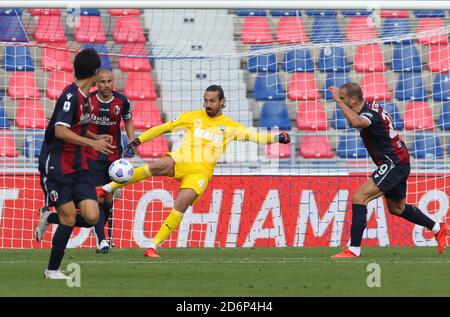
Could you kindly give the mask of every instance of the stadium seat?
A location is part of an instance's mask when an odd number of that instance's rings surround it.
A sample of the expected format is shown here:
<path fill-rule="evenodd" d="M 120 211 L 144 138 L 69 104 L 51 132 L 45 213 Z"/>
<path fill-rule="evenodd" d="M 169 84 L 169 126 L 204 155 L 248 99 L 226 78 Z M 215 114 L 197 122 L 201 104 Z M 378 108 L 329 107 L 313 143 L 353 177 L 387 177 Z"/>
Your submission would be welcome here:
<path fill-rule="evenodd" d="M 151 72 L 152 70 L 147 51 L 145 48 L 144 44 L 135 43 L 137 44 L 128 43 L 123 45 L 121 52 L 123 56 L 119 57 L 118 64 L 119 62 L 119 68 L 124 72 Z M 140 56 L 138 57 L 131 57 L 133 56 Z"/>
<path fill-rule="evenodd" d="M 28 48 L 24 46 L 6 46 L 4 51 L 4 55 L 3 64 L 6 71 L 34 71 L 34 64 Z"/>
<path fill-rule="evenodd" d="M 450 46 L 432 45 L 430 49 L 428 61 L 428 67 L 431 72 L 446 73 L 450 72 Z"/>
<path fill-rule="evenodd" d="M 23 14 L 23 9 L 11 8 L 7 8 L 9 9 L 0 9 L 0 16 L 22 16 Z"/>
<path fill-rule="evenodd" d="M 162 124 L 161 114 L 159 109 L 155 101 L 151 100 L 145 100 L 143 101 L 137 101 L 133 103 L 132 111 L 133 117 L 133 122 L 135 129 L 140 130 L 146 130 L 154 126 Z"/>
<path fill-rule="evenodd" d="M 0 132 L 0 157 L 12 158 L 17 157 L 20 155 L 16 149 L 14 138 L 9 132 L 5 132 L 4 131 Z"/>
<path fill-rule="evenodd" d="M 419 19 L 418 24 L 416 30 L 417 33 L 425 32 L 430 30 L 443 28 L 447 25 L 442 18 L 437 18 L 432 17 L 428 18 L 423 18 Z M 444 45 L 448 45 L 448 33 L 444 30 L 432 35 L 428 35 L 422 36 L 418 38 L 418 43 L 421 45 L 440 44 Z"/>
<path fill-rule="evenodd" d="M 361 137 L 357 134 L 348 134 L 344 135 L 341 135 L 338 142 L 337 155 L 341 158 L 349 159 L 360 158 L 367 158 L 369 155 L 366 149 Z"/>
<path fill-rule="evenodd" d="M 406 35 L 411 33 L 409 25 L 409 20 L 401 18 L 388 18 L 384 20 L 382 32 L 382 38 L 387 38 L 401 36 Z M 395 40 L 393 41 L 387 40 L 383 42 L 387 44 L 389 43 L 394 44 L 394 43 L 401 44 L 399 43 L 406 44 L 412 44 L 412 39 L 404 39 L 400 40 Z"/>
<path fill-rule="evenodd" d="M 300 10 L 271 10 L 271 15 L 274 16 L 280 16 L 278 17 L 285 16 L 301 16 L 302 14 Z"/>
<path fill-rule="evenodd" d="M 415 45 L 410 45 L 394 44 L 393 48 L 392 61 L 392 70 L 396 72 L 401 72 L 405 71 L 410 72 L 422 72 L 422 64 L 420 56 L 418 51 Z"/>
<path fill-rule="evenodd" d="M 43 69 L 49 71 L 66 71 L 73 72 L 73 64 L 71 60 L 68 48 L 66 43 L 62 43 L 58 44 L 58 48 L 49 47 L 45 47 L 42 49 L 41 60 L 41 64 Z"/>
<path fill-rule="evenodd" d="M 47 82 L 46 89 L 46 95 L 48 99 L 54 100 L 58 99 L 61 93 L 65 87 L 69 85 L 74 81 L 73 74 L 70 72 L 59 71 L 55 71 L 50 74 L 50 75 Z"/>
<path fill-rule="evenodd" d="M 417 18 L 436 17 L 445 17 L 445 11 L 441 10 L 416 10 L 415 9 L 414 14 Z"/>
<path fill-rule="evenodd" d="M 312 30 L 310 36 L 313 43 L 321 43 L 338 42 L 342 42 L 342 35 L 340 31 L 336 16 L 327 16 L 325 17 L 319 16 L 314 17 Z"/>
<path fill-rule="evenodd" d="M 397 100 L 403 101 L 408 100 L 427 100 L 427 97 L 424 84 L 423 85 L 422 77 L 420 73 L 405 72 L 400 74 L 400 76 L 396 86 L 395 96 Z"/>
<path fill-rule="evenodd" d="M 447 74 L 436 74 L 434 80 L 432 93 L 433 95 L 433 100 L 438 101 L 446 101 L 450 100 L 450 80 L 448 72 Z"/>
<path fill-rule="evenodd" d="M 450 102 L 446 101 L 448 102 L 443 102 L 439 115 L 438 122 L 438 127 L 445 131 L 446 131 L 450 130 Z"/>
<path fill-rule="evenodd" d="M 356 51 L 354 60 L 355 70 L 358 72 L 381 72 L 385 71 L 385 66 L 384 59 L 381 46 L 378 44 L 368 44 L 364 45 L 359 45 Z"/>
<path fill-rule="evenodd" d="M 328 88 L 332 86 L 338 87 L 338 88 L 347 83 L 351 82 L 349 76 L 344 72 L 338 72 L 334 73 L 327 73 L 327 74 L 324 86 L 324 95 L 326 100 L 332 100 L 333 98 L 331 91 L 330 92 Z"/>
<path fill-rule="evenodd" d="M 26 34 L 19 16 L 13 15 L 0 15 L 0 42 L 28 42 L 28 37 Z"/>
<path fill-rule="evenodd" d="M 41 16 L 45 15 L 47 16 L 51 15 L 56 16 L 60 16 L 61 14 L 60 10 L 58 9 L 32 9 L 30 13 L 31 13 L 32 16 Z"/>
<path fill-rule="evenodd" d="M 244 23 L 242 29 L 241 38 L 242 44 L 272 44 L 273 42 L 271 30 L 267 18 L 264 16 L 249 16 L 245 18 Z"/>
<path fill-rule="evenodd" d="M 256 101 L 265 100 L 285 100 L 286 96 L 282 86 L 281 81 L 277 73 L 272 74 L 264 75 L 257 75 L 254 86 L 254 97 Z"/>
<path fill-rule="evenodd" d="M 10 128 L 10 124 L 8 119 L 7 116 L 6 111 L 4 107 L 4 103 L 2 99 L 0 99 L 0 129 L 8 129 Z"/>
<path fill-rule="evenodd" d="M 267 14 L 266 10 L 236 10 L 235 12 L 236 16 L 245 16 L 243 17 L 250 16 L 266 16 Z"/>
<path fill-rule="evenodd" d="M 395 129 L 399 131 L 403 130 L 404 126 L 403 119 L 402 121 L 401 115 L 395 103 L 391 102 L 386 103 L 383 102 L 379 103 L 391 116 Z"/>
<path fill-rule="evenodd" d="M 260 118 L 259 126 L 269 129 L 276 127 L 280 130 L 290 130 L 291 128 L 287 106 L 285 102 L 278 102 L 268 101 L 264 103 L 261 111 Z"/>
<path fill-rule="evenodd" d="M 386 79 L 384 73 L 368 73 L 364 74 L 360 82 L 360 85 L 362 89 L 364 98 L 368 101 L 373 101 L 375 100 L 380 102 L 383 101 L 390 101 L 392 97 L 391 96 L 390 89 Z"/>
<path fill-rule="evenodd" d="M 298 102 L 297 120 L 297 126 L 298 130 L 303 131 L 325 131 L 328 129 L 327 122 L 327 118 L 326 113 L 322 104 L 318 101 L 305 101 L 303 102 Z"/>
<path fill-rule="evenodd" d="M 407 10 L 381 10 L 380 13 L 380 17 L 383 18 L 409 18 L 409 11 Z"/>
<path fill-rule="evenodd" d="M 128 74 L 124 89 L 125 95 L 131 100 L 156 100 L 157 97 L 153 80 L 150 73 L 143 73 L 133 72 Z"/>
<path fill-rule="evenodd" d="M 290 16 L 283 16 L 279 18 L 276 30 L 275 36 L 278 43 L 283 44 L 290 44 L 307 43 L 309 40 L 305 30 L 303 22 L 300 17 Z"/>
<path fill-rule="evenodd" d="M 421 134 L 415 136 L 414 141 L 412 147 L 412 156 L 418 159 L 430 159 L 441 158 L 443 155 L 443 151 L 441 145 L 440 138 L 433 134 L 429 134 L 425 133 Z"/>
<path fill-rule="evenodd" d="M 435 126 L 432 112 L 428 102 L 422 101 L 412 101 L 405 104 L 404 118 L 405 130 L 434 130 Z"/>
<path fill-rule="evenodd" d="M 294 101 L 313 100 L 317 100 L 321 98 L 319 92 L 317 88 L 316 81 L 313 73 L 303 72 L 292 73 L 292 75 L 288 85 L 288 95 L 289 99 Z"/>
<path fill-rule="evenodd" d="M 37 42 L 44 43 L 65 43 L 67 40 L 64 30 L 64 27 L 61 20 L 61 17 L 56 15 L 51 15 L 47 16 L 39 16 L 37 24 L 34 31 L 34 36 Z"/>
<path fill-rule="evenodd" d="M 332 17 L 337 15 L 337 11 L 333 10 L 306 10 L 306 14 L 309 16 L 316 17 Z"/>
<path fill-rule="evenodd" d="M 16 113 L 15 122 L 16 127 L 26 129 L 45 129 L 47 126 L 47 120 L 45 116 L 45 112 L 41 100 L 37 99 L 19 99 L 18 105 Z"/>
<path fill-rule="evenodd" d="M 334 129 L 342 129 L 346 130 L 347 129 L 351 129 L 349 126 L 348 122 L 345 117 L 342 111 L 338 105 L 336 104 L 334 111 L 332 116 L 331 125 Z"/>
<path fill-rule="evenodd" d="M 348 18 L 347 29 L 347 40 L 353 42 L 369 40 L 373 40 L 377 38 L 377 32 L 374 23 L 369 23 L 371 20 L 364 16 L 353 16 Z"/>
<path fill-rule="evenodd" d="M 100 16 L 80 16 L 79 25 L 76 27 L 74 37 L 77 42 L 82 43 L 95 43 L 102 44 L 106 43 L 106 36 L 104 30 L 103 24 Z"/>
<path fill-rule="evenodd" d="M 332 158 L 334 155 L 331 149 L 327 136 L 305 136 L 301 139 L 300 146 L 300 155 L 305 158 Z"/>
<path fill-rule="evenodd" d="M 8 89 L 8 95 L 10 98 L 17 99 L 27 98 L 34 99 L 40 99 L 40 93 L 36 84 L 34 76 L 34 72 L 17 71 L 10 74 L 9 78 Z"/>
<path fill-rule="evenodd" d="M 277 67 L 276 54 L 274 51 L 269 53 L 257 53 L 257 55 L 253 55 L 249 56 L 247 64 L 247 68 L 249 72 L 277 72 Z M 271 46 L 251 46 L 250 51 L 266 50 L 270 50 Z"/>
<path fill-rule="evenodd" d="M 44 141 L 45 136 L 44 131 L 33 131 L 34 133 L 26 136 L 24 142 L 24 155 L 28 158 L 32 159 L 37 158 L 39 157 L 43 141 Z"/>
<path fill-rule="evenodd" d="M 372 11 L 356 10 L 345 10 L 341 11 L 342 15 L 346 17 L 351 17 L 358 16 L 356 17 L 365 16 L 370 16 L 372 13 Z"/>
<path fill-rule="evenodd" d="M 81 8 L 80 11 L 80 16 L 100 16 L 100 10 L 96 9 L 88 8 Z"/>
<path fill-rule="evenodd" d="M 291 145 L 292 144 L 286 144 L 274 143 L 272 144 L 268 144 L 264 145 L 264 153 L 265 157 L 272 158 L 290 158 L 292 154 Z"/>
<path fill-rule="evenodd" d="M 113 33 L 113 39 L 116 43 L 120 44 L 131 43 L 145 43 L 146 41 L 139 17 L 140 16 L 118 16 Z"/>
<path fill-rule="evenodd" d="M 140 157 L 143 158 L 159 158 L 163 156 L 168 152 L 169 152 L 168 145 L 165 137 L 164 136 L 160 136 L 150 141 L 143 144 L 137 148 L 137 152 Z"/>
<path fill-rule="evenodd" d="M 344 47 L 325 47 L 320 49 L 320 55 L 317 63 L 319 71 L 326 72 L 346 72 L 350 71 L 350 67 L 347 60 Z"/>
<path fill-rule="evenodd" d="M 108 9 L 108 14 L 111 16 L 137 16 L 141 15 L 141 10 L 137 9 Z"/>
<path fill-rule="evenodd" d="M 111 62 L 109 58 L 108 52 L 106 46 L 102 44 L 95 44 L 87 43 L 89 44 L 85 44 L 84 47 L 85 49 L 90 48 L 92 48 L 96 50 L 99 54 L 101 61 L 101 68 L 112 70 L 112 66 Z"/>
<path fill-rule="evenodd" d="M 312 72 L 314 71 L 314 63 L 308 48 L 299 48 L 285 52 L 283 62 L 284 68 L 286 72 L 299 72 L 303 71 Z"/>

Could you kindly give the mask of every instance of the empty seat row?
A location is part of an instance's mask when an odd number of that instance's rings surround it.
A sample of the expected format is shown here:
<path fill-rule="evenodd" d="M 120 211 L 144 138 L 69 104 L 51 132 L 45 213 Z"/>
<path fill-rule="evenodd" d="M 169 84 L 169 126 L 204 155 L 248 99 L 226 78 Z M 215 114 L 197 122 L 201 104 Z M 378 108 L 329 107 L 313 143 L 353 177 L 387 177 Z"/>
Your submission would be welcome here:
<path fill-rule="evenodd" d="M 445 17 L 445 10 L 415 10 L 413 12 L 415 16 L 419 18 L 428 17 Z M 409 11 L 405 10 L 380 10 L 380 17 L 385 18 L 391 17 L 406 18 L 410 17 Z M 271 10 L 269 15 L 276 16 L 302 16 L 302 10 Z M 236 10 L 235 13 L 238 16 L 265 16 L 269 13 L 265 10 Z M 336 16 L 338 13 L 338 11 L 332 10 L 306 10 L 305 13 L 309 16 Z M 342 10 L 341 13 L 344 17 L 359 16 L 369 16 L 373 14 L 373 11 L 355 10 Z"/>

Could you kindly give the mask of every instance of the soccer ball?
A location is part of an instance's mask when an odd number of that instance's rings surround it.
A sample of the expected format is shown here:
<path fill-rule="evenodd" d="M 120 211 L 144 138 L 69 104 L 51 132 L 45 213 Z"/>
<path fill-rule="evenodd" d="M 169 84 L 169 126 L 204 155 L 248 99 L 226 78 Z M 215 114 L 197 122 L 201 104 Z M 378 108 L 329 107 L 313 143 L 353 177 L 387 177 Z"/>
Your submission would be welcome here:
<path fill-rule="evenodd" d="M 121 184 L 128 182 L 132 177 L 134 173 L 133 165 L 128 160 L 122 159 L 118 159 L 111 164 L 108 171 L 111 178 L 114 182 Z"/>

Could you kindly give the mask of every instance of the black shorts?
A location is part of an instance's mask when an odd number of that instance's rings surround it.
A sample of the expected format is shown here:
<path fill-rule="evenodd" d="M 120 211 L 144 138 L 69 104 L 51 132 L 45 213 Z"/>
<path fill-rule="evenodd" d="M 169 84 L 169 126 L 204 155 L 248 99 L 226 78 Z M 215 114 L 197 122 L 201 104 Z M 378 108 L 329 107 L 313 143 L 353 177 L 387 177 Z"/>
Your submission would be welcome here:
<path fill-rule="evenodd" d="M 53 173 L 48 174 L 41 174 L 40 177 L 41 186 L 44 192 L 46 205 L 55 207 L 73 200 L 76 206 L 81 201 L 88 199 L 97 200 L 95 187 L 89 175 L 88 170 L 74 173 L 62 175 Z"/>
<path fill-rule="evenodd" d="M 371 176 L 373 180 L 377 186 L 384 194 L 386 198 L 401 199 L 406 198 L 407 182 L 408 177 L 410 173 L 410 164 L 406 164 L 402 163 L 396 165 L 391 161 L 385 161 L 382 165 L 378 166 L 378 167 Z"/>
<path fill-rule="evenodd" d="M 91 177 L 94 186 L 99 186 L 104 185 L 112 181 L 109 175 L 108 170 L 111 163 L 109 161 L 99 160 L 88 160 L 89 169 L 89 173 Z"/>

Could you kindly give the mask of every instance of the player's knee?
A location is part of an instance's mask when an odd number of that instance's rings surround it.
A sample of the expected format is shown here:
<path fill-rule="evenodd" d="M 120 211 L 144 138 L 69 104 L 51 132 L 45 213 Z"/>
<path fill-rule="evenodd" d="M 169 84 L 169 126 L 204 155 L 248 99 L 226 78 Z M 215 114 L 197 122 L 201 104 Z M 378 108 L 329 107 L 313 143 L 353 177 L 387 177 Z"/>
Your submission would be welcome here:
<path fill-rule="evenodd" d="M 88 214 L 83 217 L 86 222 L 90 225 L 94 225 L 98 222 L 99 218 L 99 214 L 97 213 L 93 214 Z"/>
<path fill-rule="evenodd" d="M 75 214 L 71 215 L 66 215 L 60 214 L 59 216 L 59 220 L 61 224 L 63 224 L 67 226 L 74 227 L 76 223 L 76 216 Z"/>
<path fill-rule="evenodd" d="M 357 192 L 357 194 L 356 192 L 352 198 L 352 204 L 358 204 L 363 205 L 367 204 L 366 199 L 363 195 Z"/>
<path fill-rule="evenodd" d="M 390 214 L 397 216 L 400 216 L 402 214 L 403 210 L 400 208 L 396 206 L 397 207 L 391 207 L 388 209 Z"/>

